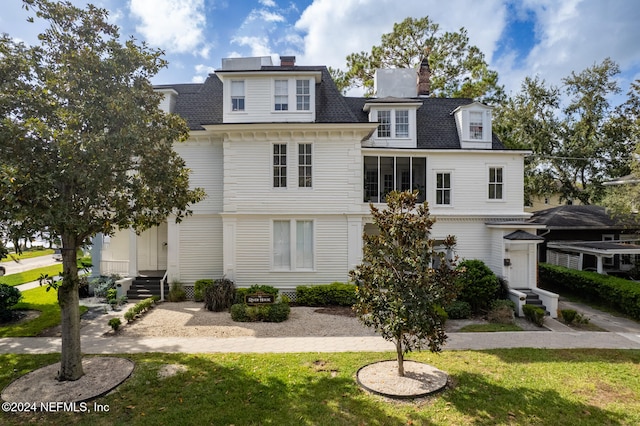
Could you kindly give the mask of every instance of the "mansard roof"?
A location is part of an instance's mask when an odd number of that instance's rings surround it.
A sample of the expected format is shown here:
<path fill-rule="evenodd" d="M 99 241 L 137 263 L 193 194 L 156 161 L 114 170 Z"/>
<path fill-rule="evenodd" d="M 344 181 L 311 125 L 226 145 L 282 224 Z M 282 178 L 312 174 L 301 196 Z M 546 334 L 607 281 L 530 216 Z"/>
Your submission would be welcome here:
<path fill-rule="evenodd" d="M 259 71 L 270 72 L 300 72 L 315 71 L 321 73 L 321 81 L 316 84 L 316 123 L 364 123 L 369 121 L 368 113 L 364 111 L 366 103 L 384 104 L 393 101 L 392 103 L 421 103 L 416 112 L 417 128 L 417 149 L 460 149 L 460 141 L 453 112 L 456 108 L 473 103 L 473 99 L 457 98 L 428 98 L 422 97 L 395 99 L 354 97 L 344 97 L 337 88 L 325 66 L 262 66 Z M 203 130 L 205 125 L 223 124 L 223 85 L 217 74 L 210 74 L 203 84 L 180 84 L 155 86 L 159 89 L 173 89 L 178 93 L 174 112 L 183 117 L 191 130 Z M 506 149 L 494 133 L 492 144 L 492 149 Z M 241 72 L 243 70 L 229 70 L 224 72 Z"/>

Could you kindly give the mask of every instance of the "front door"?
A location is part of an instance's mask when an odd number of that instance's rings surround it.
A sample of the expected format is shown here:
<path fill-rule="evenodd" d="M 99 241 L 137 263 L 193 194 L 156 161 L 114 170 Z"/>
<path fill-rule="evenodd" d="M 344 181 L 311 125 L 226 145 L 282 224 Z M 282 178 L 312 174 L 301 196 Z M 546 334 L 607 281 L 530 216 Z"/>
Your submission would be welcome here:
<path fill-rule="evenodd" d="M 167 266 L 167 225 L 165 221 L 157 227 L 153 227 L 143 232 L 138 236 L 137 247 L 138 271 L 150 271 L 165 270 Z"/>
<path fill-rule="evenodd" d="M 509 253 L 511 261 L 509 285 L 512 288 L 530 288 L 529 278 L 530 272 L 530 263 L 528 245 L 525 244 L 520 246 L 512 245 Z"/>

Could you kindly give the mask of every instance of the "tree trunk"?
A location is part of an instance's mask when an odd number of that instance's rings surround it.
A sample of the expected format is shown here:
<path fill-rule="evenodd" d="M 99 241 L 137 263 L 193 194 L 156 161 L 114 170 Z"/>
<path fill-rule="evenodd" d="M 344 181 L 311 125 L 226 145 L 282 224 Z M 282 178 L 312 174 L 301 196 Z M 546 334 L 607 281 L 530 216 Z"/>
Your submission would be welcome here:
<path fill-rule="evenodd" d="M 404 360 L 403 350 L 402 345 L 402 341 L 401 337 L 400 337 L 396 339 L 397 363 L 398 361 L 398 374 L 400 377 L 404 377 L 405 375 L 403 362 Z"/>
<path fill-rule="evenodd" d="M 57 379 L 61 381 L 71 381 L 76 380 L 83 376 L 80 330 L 79 295 L 78 290 L 78 272 L 76 258 L 77 247 L 75 238 L 63 235 L 62 253 L 63 263 L 63 283 L 58 289 L 58 302 L 61 309 L 61 336 L 62 340 L 61 357 L 61 363 Z"/>

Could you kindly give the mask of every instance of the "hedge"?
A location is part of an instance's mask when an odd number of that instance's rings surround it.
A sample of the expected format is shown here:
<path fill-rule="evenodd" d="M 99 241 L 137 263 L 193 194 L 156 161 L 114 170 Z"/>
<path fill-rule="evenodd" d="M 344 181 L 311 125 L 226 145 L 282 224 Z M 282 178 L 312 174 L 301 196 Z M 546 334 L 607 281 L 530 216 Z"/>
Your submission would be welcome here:
<path fill-rule="evenodd" d="M 304 306 L 328 306 L 332 305 L 347 306 L 352 306 L 356 300 L 355 285 L 336 282 L 331 284 L 310 286 L 300 286 L 296 287 L 296 304 Z"/>
<path fill-rule="evenodd" d="M 579 295 L 588 300 L 596 301 L 612 308 L 635 319 L 640 321 L 640 283 L 633 281 L 608 275 L 603 275 L 593 272 L 575 270 L 559 266 L 541 263 L 539 269 L 540 286 L 545 289 L 558 292 L 565 291 Z"/>

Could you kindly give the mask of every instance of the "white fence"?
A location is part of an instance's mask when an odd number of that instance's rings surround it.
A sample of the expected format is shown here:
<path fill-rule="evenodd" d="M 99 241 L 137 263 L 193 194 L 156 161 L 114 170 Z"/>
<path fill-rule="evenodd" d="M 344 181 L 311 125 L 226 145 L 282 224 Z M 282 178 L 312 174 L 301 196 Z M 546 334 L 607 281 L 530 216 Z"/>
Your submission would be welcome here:
<path fill-rule="evenodd" d="M 552 250 L 547 250 L 547 263 L 551 264 L 565 267 L 578 270 L 580 267 L 580 256 L 578 255 L 560 252 Z"/>
<path fill-rule="evenodd" d="M 112 275 L 116 274 L 122 276 L 128 275 L 129 271 L 129 260 L 102 260 L 100 263 L 100 275 Z"/>

